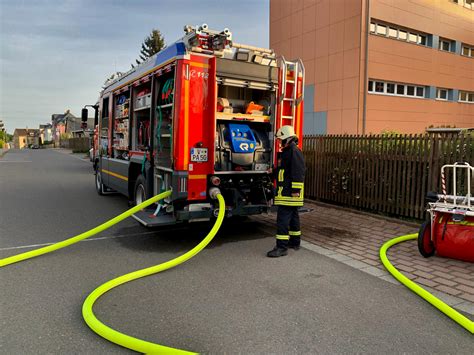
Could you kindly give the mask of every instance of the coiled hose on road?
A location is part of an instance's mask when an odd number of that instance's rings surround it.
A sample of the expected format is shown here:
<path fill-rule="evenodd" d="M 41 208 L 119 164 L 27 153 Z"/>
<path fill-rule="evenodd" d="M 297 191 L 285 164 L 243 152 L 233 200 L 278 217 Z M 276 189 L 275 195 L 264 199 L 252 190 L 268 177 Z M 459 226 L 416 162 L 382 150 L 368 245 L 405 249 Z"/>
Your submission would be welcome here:
<path fill-rule="evenodd" d="M 108 291 L 124 283 L 169 269 L 185 262 L 197 254 L 209 244 L 216 234 L 220 227 L 223 221 L 225 213 L 225 201 L 221 194 L 217 192 L 216 197 L 219 204 L 219 211 L 216 222 L 211 230 L 205 238 L 195 247 L 181 256 L 161 264 L 143 269 L 126 274 L 109 281 L 96 288 L 86 299 L 83 305 L 82 310 L 83 317 L 88 326 L 96 333 L 108 340 L 122 346 L 142 353 L 165 354 L 193 354 L 190 352 L 172 348 L 142 340 L 119 332 L 107 326 L 98 320 L 94 314 L 92 309 L 95 302 L 99 297 Z M 0 267 L 2 267 L 63 248 L 99 233 L 111 227 L 135 213 L 156 202 L 169 196 L 172 192 L 168 191 L 151 198 L 104 223 L 88 231 L 58 243 L 35 250 L 8 257 L 0 260 Z"/>
<path fill-rule="evenodd" d="M 399 272 L 389 261 L 386 254 L 388 249 L 394 245 L 406 241 L 416 239 L 418 235 L 416 234 L 409 234 L 392 239 L 383 244 L 380 250 L 380 257 L 383 264 L 388 271 L 400 282 L 412 291 L 424 299 L 470 332 L 474 334 L 474 322 L 469 319 L 442 301 Z"/>

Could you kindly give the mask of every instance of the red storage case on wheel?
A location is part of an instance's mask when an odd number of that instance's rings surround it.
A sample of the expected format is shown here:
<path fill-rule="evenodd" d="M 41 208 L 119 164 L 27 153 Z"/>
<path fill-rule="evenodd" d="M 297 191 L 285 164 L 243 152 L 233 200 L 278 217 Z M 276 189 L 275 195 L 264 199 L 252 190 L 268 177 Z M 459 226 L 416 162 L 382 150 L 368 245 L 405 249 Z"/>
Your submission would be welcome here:
<path fill-rule="evenodd" d="M 474 199 L 473 192 L 474 168 L 467 163 L 456 163 L 452 165 L 446 165 L 442 167 L 441 174 L 443 194 L 436 194 L 434 199 L 429 204 L 430 221 L 425 222 L 420 229 L 418 237 L 418 247 L 421 254 L 425 257 L 430 257 L 436 253 L 439 256 L 461 260 L 474 263 Z M 452 183 L 452 194 L 447 194 L 445 170 L 452 169 L 450 176 Z M 461 186 L 466 195 L 458 193 Z"/>
<path fill-rule="evenodd" d="M 450 258 L 472 262 L 474 263 L 474 217 L 465 216 L 463 221 L 455 221 L 453 217 L 456 215 L 445 213 L 439 213 L 440 218 L 436 218 L 433 228 L 433 243 L 435 247 L 437 255 Z"/>

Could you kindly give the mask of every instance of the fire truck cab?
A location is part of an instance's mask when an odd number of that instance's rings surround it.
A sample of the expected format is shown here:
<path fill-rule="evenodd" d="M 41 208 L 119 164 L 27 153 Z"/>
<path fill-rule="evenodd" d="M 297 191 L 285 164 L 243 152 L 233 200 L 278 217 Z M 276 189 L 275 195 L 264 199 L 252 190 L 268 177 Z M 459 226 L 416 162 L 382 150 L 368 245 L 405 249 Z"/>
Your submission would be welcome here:
<path fill-rule="evenodd" d="M 194 27 L 185 25 L 185 36 L 133 69 L 106 83 L 100 94 L 98 108 L 97 151 L 95 157 L 96 190 L 100 195 L 116 191 L 127 196 L 131 202 L 137 204 L 163 191 L 172 190 L 171 196 L 152 209 L 136 213 L 133 217 L 145 226 L 156 226 L 208 219 L 217 214 L 215 203 L 209 196 L 209 189 L 218 187 L 226 201 L 226 216 L 261 214 L 271 208 L 273 196 L 273 180 L 269 169 L 274 166 L 279 148 L 273 135 L 283 125 L 293 125 L 302 145 L 304 78 L 304 66 L 300 59 L 290 62 L 276 55 L 272 50 L 234 43 L 230 30 L 214 31 L 204 25 Z"/>

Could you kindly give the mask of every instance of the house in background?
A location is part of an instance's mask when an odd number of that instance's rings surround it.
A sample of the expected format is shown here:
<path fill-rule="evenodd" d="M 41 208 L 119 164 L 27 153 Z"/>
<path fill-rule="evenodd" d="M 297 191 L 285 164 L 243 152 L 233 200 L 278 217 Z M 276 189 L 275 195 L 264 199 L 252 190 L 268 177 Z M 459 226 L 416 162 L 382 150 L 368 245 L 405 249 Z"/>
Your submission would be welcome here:
<path fill-rule="evenodd" d="M 85 125 L 83 125 L 82 119 L 79 117 L 69 118 L 66 124 L 66 131 L 70 136 L 74 138 L 81 137 L 89 137 L 93 135 L 93 126 L 94 118 L 89 117 Z"/>
<path fill-rule="evenodd" d="M 39 125 L 40 135 L 41 140 L 41 144 L 44 144 L 45 142 L 49 142 L 53 140 L 52 127 L 52 125 L 48 123 L 49 124 L 45 124 Z"/>
<path fill-rule="evenodd" d="M 65 110 L 67 111 L 63 114 L 54 114 L 51 116 L 52 134 L 52 139 L 57 147 L 59 144 L 61 134 L 66 133 L 67 122 L 69 121 L 73 121 L 78 118 L 76 118 L 70 111 L 71 110 Z"/>
<path fill-rule="evenodd" d="M 20 149 L 26 148 L 32 146 L 40 146 L 40 129 L 27 129 L 29 128 L 21 129 L 16 128 L 14 132 L 13 142 L 15 148 Z"/>
<path fill-rule="evenodd" d="M 13 137 L 13 144 L 14 148 L 19 149 L 20 149 L 24 148 L 27 144 L 27 133 L 26 129 L 17 129 L 19 128 L 15 129 Z"/>

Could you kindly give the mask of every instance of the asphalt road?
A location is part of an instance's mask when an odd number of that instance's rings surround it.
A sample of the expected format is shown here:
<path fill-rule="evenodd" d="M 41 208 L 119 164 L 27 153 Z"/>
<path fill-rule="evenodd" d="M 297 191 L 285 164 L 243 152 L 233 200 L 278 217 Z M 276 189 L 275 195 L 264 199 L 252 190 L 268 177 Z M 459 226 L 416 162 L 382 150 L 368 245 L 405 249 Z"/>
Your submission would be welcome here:
<path fill-rule="evenodd" d="M 275 243 L 257 222 L 226 223 L 210 246 L 193 259 L 174 269 L 120 286 L 100 299 L 94 309 L 100 320 L 121 332 L 164 345 L 205 353 L 299 354 L 316 353 L 409 353 L 474 354 L 474 337 L 465 330 L 404 288 L 384 281 L 306 249 L 292 252 L 285 258 L 267 259 L 264 254 Z M 132 220 L 127 220 L 100 235 L 56 252 L 0 269 L 0 353 L 131 353 L 99 337 L 88 328 L 81 317 L 81 307 L 86 296 L 99 285 L 119 275 L 168 260 L 190 249 L 206 235 L 209 225 L 195 225 L 191 228 L 169 228 L 158 231 L 145 229 Z M 33 245 L 60 241 L 93 227 L 127 209 L 127 199 L 118 195 L 98 196 L 95 191 L 91 164 L 77 156 L 54 150 L 9 151 L 0 161 L 0 258 L 33 249 Z"/>

